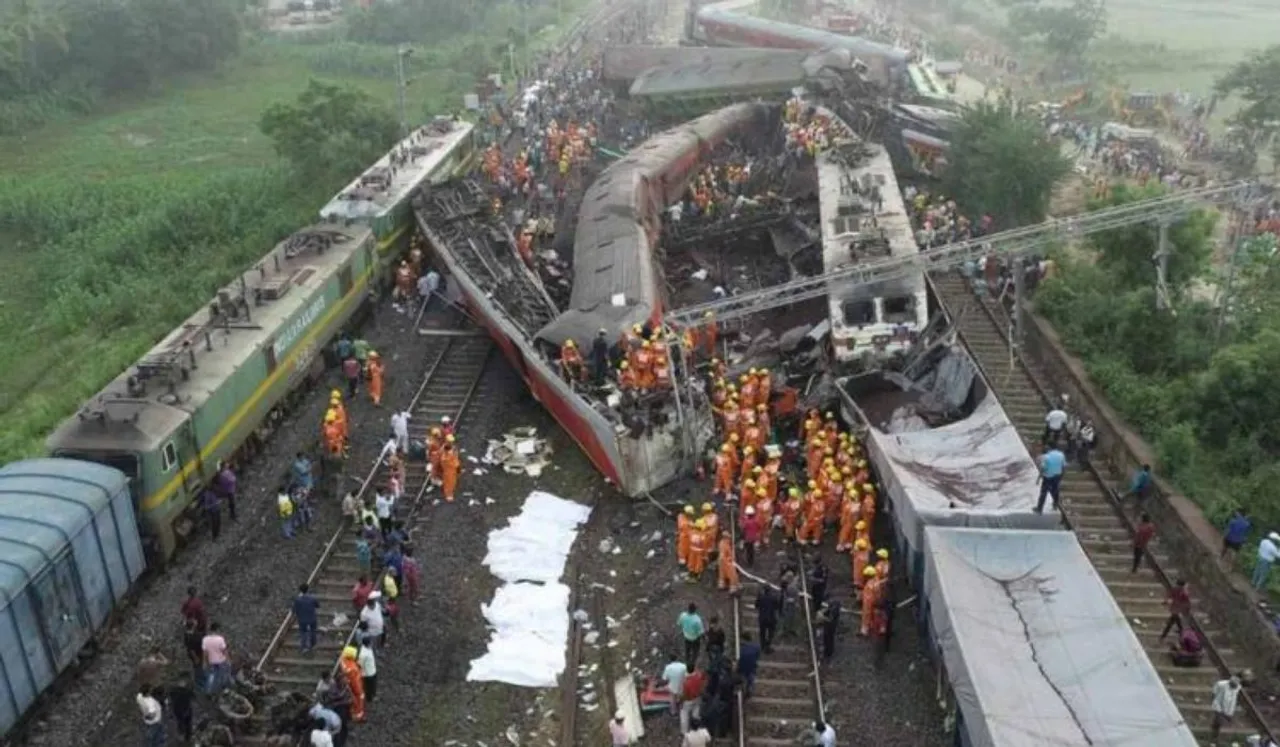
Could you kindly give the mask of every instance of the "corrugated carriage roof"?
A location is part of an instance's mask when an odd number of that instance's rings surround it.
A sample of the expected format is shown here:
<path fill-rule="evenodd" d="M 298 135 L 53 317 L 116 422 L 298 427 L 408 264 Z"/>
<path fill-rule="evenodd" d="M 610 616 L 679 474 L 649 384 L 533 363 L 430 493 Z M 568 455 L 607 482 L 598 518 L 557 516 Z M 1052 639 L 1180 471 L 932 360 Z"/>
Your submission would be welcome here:
<path fill-rule="evenodd" d="M 35 459 L 12 463 L 0 468 L 0 592 L 4 597 L 0 605 L 6 605 L 22 591 L 119 492 L 127 489 L 128 481 L 124 474 L 110 467 L 94 463 L 64 459 Z"/>

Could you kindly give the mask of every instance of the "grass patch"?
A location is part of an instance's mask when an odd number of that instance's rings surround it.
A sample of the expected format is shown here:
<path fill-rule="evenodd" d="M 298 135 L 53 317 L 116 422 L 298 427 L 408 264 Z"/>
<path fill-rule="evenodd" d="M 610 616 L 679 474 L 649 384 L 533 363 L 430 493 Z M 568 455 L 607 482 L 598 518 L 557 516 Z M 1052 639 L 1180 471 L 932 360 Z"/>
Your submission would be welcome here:
<path fill-rule="evenodd" d="M 391 107 L 396 101 L 392 67 L 384 75 L 317 73 L 314 57 L 295 51 L 302 46 L 262 41 L 217 73 L 175 81 L 148 98 L 118 101 L 96 116 L 65 121 L 20 137 L 0 138 L 0 331 L 8 353 L 0 359 L 0 411 L 7 426 L 0 434 L 0 462 L 41 453 L 44 436 L 60 421 L 209 298 L 213 292 L 287 234 L 314 221 L 317 209 L 342 184 L 297 183 L 258 128 L 260 115 L 270 104 L 295 98 L 312 77 L 358 87 Z M 456 75 L 410 88 L 410 113 L 455 108 L 462 98 Z M 366 50 L 364 60 L 386 50 Z"/>

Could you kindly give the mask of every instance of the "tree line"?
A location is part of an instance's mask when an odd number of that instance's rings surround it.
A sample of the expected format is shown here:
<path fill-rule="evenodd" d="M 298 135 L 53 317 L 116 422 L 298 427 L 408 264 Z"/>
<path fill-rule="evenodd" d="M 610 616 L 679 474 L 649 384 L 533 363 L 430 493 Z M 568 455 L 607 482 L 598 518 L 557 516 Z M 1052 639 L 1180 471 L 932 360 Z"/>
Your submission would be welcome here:
<path fill-rule="evenodd" d="M 210 69 L 240 50 L 243 0 L 101 0 L 97 2 L 72 2 L 68 0 L 11 0 L 0 5 L 0 101 L 11 105 L 33 100 L 57 99 L 68 108 L 87 108 L 102 95 L 145 89 L 163 77 L 178 73 Z"/>

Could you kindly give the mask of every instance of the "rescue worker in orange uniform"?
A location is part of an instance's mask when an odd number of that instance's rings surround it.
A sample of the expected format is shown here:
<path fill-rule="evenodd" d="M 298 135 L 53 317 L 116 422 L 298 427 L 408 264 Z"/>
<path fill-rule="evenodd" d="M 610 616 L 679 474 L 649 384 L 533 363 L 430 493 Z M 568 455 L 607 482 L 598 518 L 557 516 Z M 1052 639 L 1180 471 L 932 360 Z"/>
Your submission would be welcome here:
<path fill-rule="evenodd" d="M 712 503 L 703 503 L 702 508 L 703 515 L 700 519 L 704 530 L 707 534 L 709 540 L 707 544 L 709 549 L 711 544 L 717 542 L 720 531 L 718 516 Z"/>
<path fill-rule="evenodd" d="M 751 369 L 750 374 L 741 376 L 739 381 L 740 391 L 740 400 L 743 406 L 753 411 L 757 402 L 757 394 L 758 390 L 755 378 L 755 369 Z"/>
<path fill-rule="evenodd" d="M 757 452 L 762 452 L 764 447 L 764 442 L 763 433 L 757 423 L 756 415 L 754 410 L 748 410 L 746 417 L 746 424 L 743 430 L 743 440 L 746 447 L 751 448 Z"/>
<path fill-rule="evenodd" d="M 698 347 L 698 335 L 696 329 L 692 327 L 686 327 L 681 334 L 680 341 L 681 355 L 685 371 L 693 371 L 694 355 Z"/>
<path fill-rule="evenodd" d="M 859 634 L 864 637 L 868 635 L 875 611 L 879 604 L 885 580 L 880 578 L 874 567 L 868 566 L 863 570 L 864 581 L 861 598 L 861 617 Z"/>
<path fill-rule="evenodd" d="M 797 541 L 803 544 L 818 545 L 821 541 L 823 529 L 823 522 L 825 515 L 825 505 L 822 495 L 814 488 L 807 497 L 803 510 L 803 517 L 801 526 L 797 534 Z"/>
<path fill-rule="evenodd" d="M 723 415 L 723 429 L 726 437 L 737 435 L 740 424 L 740 412 L 737 400 L 732 393 L 729 396 Z"/>
<path fill-rule="evenodd" d="M 851 553 L 853 577 L 852 576 L 853 583 L 856 589 L 861 590 L 865 582 L 864 570 L 869 566 L 869 559 L 870 545 L 867 539 L 860 537 L 854 541 Z"/>
<path fill-rule="evenodd" d="M 678 564 L 683 567 L 687 566 L 690 542 L 690 537 L 696 517 L 695 510 L 692 505 L 686 505 L 681 513 L 677 517 L 677 537 L 676 548 Z"/>
<path fill-rule="evenodd" d="M 368 389 L 371 399 L 375 406 L 380 406 L 383 390 L 384 366 L 377 351 L 370 351 L 368 355 L 368 361 L 366 365 L 366 372 Z"/>
<path fill-rule="evenodd" d="M 862 501 L 862 520 L 867 524 L 868 532 L 873 525 L 876 513 L 876 508 L 874 488 L 871 484 L 864 484 L 861 489 Z"/>
<path fill-rule="evenodd" d="M 446 441 L 440 458 L 441 468 L 442 493 L 446 501 L 453 502 L 461 465 L 459 456 L 454 446 L 454 437 L 451 435 L 446 437 Z"/>
<path fill-rule="evenodd" d="M 573 339 L 567 339 L 562 346 L 560 362 L 561 373 L 567 382 L 584 380 L 586 375 L 586 367 L 580 351 Z"/>
<path fill-rule="evenodd" d="M 724 443 L 714 459 L 715 472 L 713 490 L 713 494 L 722 496 L 727 501 L 733 490 L 733 485 L 735 477 L 734 466 L 734 461 L 732 457 L 732 446 L 728 443 Z"/>
<path fill-rule="evenodd" d="M 774 456 L 768 458 L 764 466 L 763 471 L 765 478 L 764 484 L 770 498 L 775 501 L 778 499 L 778 491 L 780 479 L 781 461 L 780 457 Z"/>
<path fill-rule="evenodd" d="M 704 314 L 703 327 L 699 336 L 702 340 L 705 346 L 707 356 L 713 358 L 717 356 L 718 327 L 715 318 L 714 312 L 709 311 Z"/>
<path fill-rule="evenodd" d="M 839 434 L 838 424 L 833 412 L 829 411 L 825 413 L 825 420 L 823 427 L 827 437 L 828 444 L 834 444 Z"/>
<path fill-rule="evenodd" d="M 345 646 L 342 651 L 340 662 L 340 670 L 353 696 L 351 707 L 351 718 L 358 723 L 362 723 L 366 720 L 365 709 L 365 694 L 361 669 L 356 660 L 358 652 L 355 646 Z"/>
<path fill-rule="evenodd" d="M 734 546 L 729 533 L 725 532 L 720 538 L 718 549 L 718 587 L 723 590 L 728 590 L 730 594 L 737 594 L 740 590 L 739 576 L 735 561 Z"/>
<path fill-rule="evenodd" d="M 331 391 L 330 404 L 330 410 L 335 412 L 338 425 L 341 431 L 344 443 L 348 440 L 349 434 L 349 423 L 346 410 L 342 402 L 342 396 L 340 391 L 335 389 Z"/>
<path fill-rule="evenodd" d="M 842 503 L 838 538 L 836 548 L 837 552 L 844 552 L 852 549 L 855 538 L 855 526 L 860 519 L 861 503 L 854 497 L 846 497 Z"/>
<path fill-rule="evenodd" d="M 441 475 L 441 460 L 444 443 L 444 437 L 440 428 L 432 427 L 429 431 L 427 437 L 427 450 L 429 470 L 429 478 L 432 484 L 440 485 Z"/>
<path fill-rule="evenodd" d="M 692 580 L 698 580 L 705 569 L 710 548 L 709 543 L 710 538 L 705 530 L 705 523 L 701 518 L 695 522 L 693 530 L 690 535 L 690 540 L 687 569 Z"/>
<path fill-rule="evenodd" d="M 815 435 L 808 443 L 806 455 L 806 463 L 808 479 L 815 482 L 820 474 L 825 447 L 823 440 L 820 436 Z"/>
<path fill-rule="evenodd" d="M 890 577 L 890 553 L 886 548 L 881 548 L 876 551 L 876 558 L 875 567 L 879 577 L 888 580 Z"/>
<path fill-rule="evenodd" d="M 716 357 L 712 357 L 710 363 L 711 374 L 714 378 L 721 379 L 726 379 L 727 367 L 725 363 Z M 730 389 L 732 390 L 734 386 L 730 385 Z"/>
<path fill-rule="evenodd" d="M 756 485 L 753 479 L 749 478 L 742 481 L 739 502 L 740 506 L 743 510 L 754 506 L 756 491 Z"/>
<path fill-rule="evenodd" d="M 799 522 L 803 509 L 803 504 L 800 491 L 797 487 L 790 487 L 787 497 L 781 508 L 783 523 L 784 538 L 789 541 L 795 541 Z"/>
<path fill-rule="evenodd" d="M 821 429 L 821 421 L 816 410 L 810 410 L 801 424 L 800 438 L 803 443 L 808 444 L 812 441 L 817 432 Z"/>
<path fill-rule="evenodd" d="M 754 506 L 759 518 L 762 530 L 761 535 L 761 544 L 767 547 L 770 543 L 770 536 L 774 521 L 775 507 L 774 502 L 769 496 L 767 491 L 763 488 L 757 488 Z"/>
<path fill-rule="evenodd" d="M 828 475 L 828 483 L 825 490 L 826 500 L 826 523 L 834 525 L 839 522 L 841 511 L 844 501 L 845 491 L 840 474 L 833 466 Z"/>
<path fill-rule="evenodd" d="M 749 444 L 743 446 L 743 455 L 740 467 L 740 480 L 744 481 L 749 478 L 754 479 L 753 473 L 757 463 L 757 451 Z"/>
<path fill-rule="evenodd" d="M 619 365 L 618 378 L 618 384 L 620 389 L 624 392 L 633 392 L 638 393 L 640 390 L 639 383 L 636 374 L 627 361 L 623 360 Z"/>
<path fill-rule="evenodd" d="M 771 419 L 767 405 L 763 402 L 756 405 L 756 417 L 757 425 L 761 432 L 761 447 L 772 442 L 772 426 Z"/>
<path fill-rule="evenodd" d="M 337 459 L 343 458 L 345 449 L 341 431 L 336 421 L 337 415 L 332 410 L 326 413 L 322 434 L 326 453 L 329 457 Z"/>

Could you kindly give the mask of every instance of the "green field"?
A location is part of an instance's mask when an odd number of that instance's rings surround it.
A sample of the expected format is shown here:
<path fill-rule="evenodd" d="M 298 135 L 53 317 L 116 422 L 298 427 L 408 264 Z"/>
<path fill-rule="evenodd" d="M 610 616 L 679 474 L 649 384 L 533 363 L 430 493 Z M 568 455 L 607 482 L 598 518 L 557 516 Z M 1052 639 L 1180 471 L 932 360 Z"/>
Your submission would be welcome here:
<path fill-rule="evenodd" d="M 297 184 L 257 127 L 262 112 L 271 104 L 294 99 L 313 77 L 359 87 L 390 107 L 396 99 L 390 64 L 371 66 L 389 71 L 385 77 L 327 72 L 336 57 L 354 69 L 359 58 L 343 46 L 258 42 L 217 74 L 176 81 L 146 98 L 116 102 L 101 115 L 52 125 L 25 136 L 0 139 L 0 330 L 8 351 L 0 360 L 0 408 L 6 427 L 0 434 L 0 461 L 38 453 L 47 431 L 209 298 L 212 292 L 269 250 L 272 244 L 313 219 L 319 207 L 342 184 Z M 444 71 L 423 77 L 410 91 L 410 117 L 461 107 L 460 75 Z M 391 49 L 365 48 L 366 57 L 393 59 Z"/>
<path fill-rule="evenodd" d="M 1199 94 L 1207 93 L 1215 81 L 1232 65 L 1256 50 L 1280 42 L 1280 3 L 1263 0 L 1222 0 L 1216 3 L 1203 3 L 1192 0 L 1112 0 L 1108 3 L 1109 33 L 1126 41 L 1165 45 L 1169 51 L 1132 70 L 1120 70 L 1120 77 L 1136 89 L 1143 88 L 1161 92 L 1179 89 Z"/>

